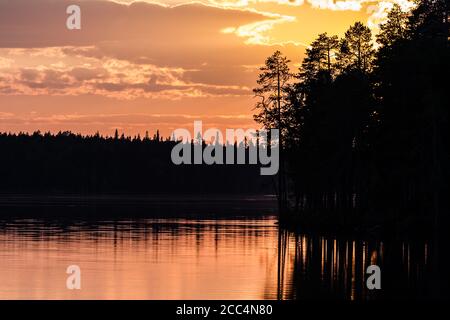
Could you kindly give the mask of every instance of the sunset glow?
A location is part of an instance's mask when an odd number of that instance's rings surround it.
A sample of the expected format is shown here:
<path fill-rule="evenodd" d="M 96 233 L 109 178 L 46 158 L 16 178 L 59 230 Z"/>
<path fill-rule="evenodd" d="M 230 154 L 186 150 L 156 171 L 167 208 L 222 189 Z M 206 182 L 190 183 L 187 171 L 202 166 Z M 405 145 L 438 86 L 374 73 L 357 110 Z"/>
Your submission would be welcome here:
<path fill-rule="evenodd" d="M 85 134 L 100 133 L 110 135 L 117 129 L 131 135 L 159 130 L 166 136 L 174 129 L 180 127 L 190 128 L 194 119 L 202 119 L 207 126 L 239 128 L 255 127 L 252 117 L 254 102 L 252 92 L 259 67 L 272 52 L 278 49 L 291 59 L 294 71 L 301 61 L 305 48 L 319 33 L 328 31 L 342 36 L 348 26 L 358 20 L 367 24 L 374 30 L 394 1 L 406 8 L 411 4 L 405 0 L 388 0 L 378 1 L 358 0 L 338 1 L 316 0 L 239 0 L 186 2 L 181 0 L 135 2 L 127 0 L 77 1 L 82 11 L 82 30 L 66 30 L 66 6 L 74 2 L 49 0 L 35 1 L 18 0 L 14 1 L 0 1 L 0 125 L 3 132 L 63 131 L 68 130 Z"/>

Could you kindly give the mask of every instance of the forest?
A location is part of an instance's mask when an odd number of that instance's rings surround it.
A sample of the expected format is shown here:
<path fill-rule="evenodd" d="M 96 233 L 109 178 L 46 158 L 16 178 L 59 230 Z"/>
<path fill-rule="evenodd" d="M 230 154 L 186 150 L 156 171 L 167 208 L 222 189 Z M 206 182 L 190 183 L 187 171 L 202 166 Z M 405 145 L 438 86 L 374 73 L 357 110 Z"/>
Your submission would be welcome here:
<path fill-rule="evenodd" d="M 260 73 L 254 93 L 257 98 L 255 120 L 267 128 L 279 128 L 282 138 L 282 149 L 277 187 L 280 212 L 288 221 L 299 220 L 305 223 L 313 221 L 320 224 L 357 225 L 368 223 L 375 225 L 380 223 L 396 225 L 437 226 L 444 220 L 448 222 L 449 140 L 448 114 L 450 103 L 450 71 L 449 2 L 444 0 L 419 0 L 411 12 L 405 12 L 395 4 L 375 36 L 368 27 L 359 22 L 349 27 L 342 38 L 324 33 L 319 35 L 309 46 L 299 69 L 295 71 L 290 70 L 291 61 L 279 51 L 268 57 Z"/>
<path fill-rule="evenodd" d="M 153 194 L 267 194 L 272 192 L 271 178 L 260 175 L 260 165 L 254 164 L 224 165 L 189 164 L 174 165 L 171 159 L 171 151 L 178 142 L 160 136 L 159 131 L 152 137 L 147 133 L 143 139 L 139 136 L 127 137 L 116 130 L 114 137 L 105 137 L 98 134 L 86 136 L 69 132 L 60 132 L 56 134 L 36 132 L 32 134 L 24 133 L 0 133 L 0 149 L 2 153 L 0 159 L 0 192 L 6 194 L 77 194 L 81 195 L 124 194 L 140 195 Z M 238 155 L 238 148 L 244 148 L 248 158 L 249 146 L 235 144 L 233 147 Z M 188 144 L 193 149 L 197 142 L 192 141 Z M 207 146 L 203 140 L 203 149 Z"/>

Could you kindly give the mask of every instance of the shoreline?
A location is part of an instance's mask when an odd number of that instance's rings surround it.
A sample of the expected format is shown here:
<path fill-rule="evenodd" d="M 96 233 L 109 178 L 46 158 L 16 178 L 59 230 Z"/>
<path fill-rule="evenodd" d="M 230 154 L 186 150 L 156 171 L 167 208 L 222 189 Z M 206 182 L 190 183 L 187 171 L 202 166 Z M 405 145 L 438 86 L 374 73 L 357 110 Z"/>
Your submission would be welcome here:
<path fill-rule="evenodd" d="M 121 216 L 125 217 L 189 215 L 203 214 L 213 215 L 265 215 L 269 214 L 275 215 L 277 211 L 276 197 L 271 195 L 235 195 L 218 194 L 212 195 L 172 194 L 126 195 L 122 194 L 94 195 L 66 194 L 0 194 L 0 218 L 11 216 L 22 216 L 37 217 L 48 216 L 64 218 L 77 217 L 108 217 Z"/>

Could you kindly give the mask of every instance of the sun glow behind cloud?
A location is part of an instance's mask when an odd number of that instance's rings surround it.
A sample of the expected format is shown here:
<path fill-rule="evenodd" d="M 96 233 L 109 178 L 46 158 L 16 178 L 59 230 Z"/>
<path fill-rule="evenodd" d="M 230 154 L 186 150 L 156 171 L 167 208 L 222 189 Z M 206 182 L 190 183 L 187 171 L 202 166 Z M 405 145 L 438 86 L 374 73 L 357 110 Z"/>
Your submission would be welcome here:
<path fill-rule="evenodd" d="M 375 31 L 394 3 L 399 3 L 406 11 L 412 3 L 407 0 L 351 0 L 339 1 L 317 0 L 201 0 L 194 3 L 181 0 L 156 1 L 106 0 L 81 2 L 83 21 L 81 32 L 68 32 L 65 28 L 65 5 L 73 1 L 40 0 L 32 2 L 26 0 L 0 1 L 0 131 L 60 130 L 75 129 L 88 133 L 96 130 L 111 132 L 115 126 L 134 133 L 144 133 L 147 125 L 157 127 L 166 134 L 175 126 L 188 123 L 186 115 L 194 117 L 206 116 L 215 126 L 244 127 L 255 126 L 252 119 L 253 107 L 252 91 L 259 67 L 274 50 L 280 50 L 292 60 L 295 68 L 299 65 L 305 48 L 319 33 L 326 32 L 342 36 L 348 26 L 359 20 L 365 22 Z M 36 11 L 47 14 L 36 15 Z M 169 116 L 157 117 L 150 114 Z"/>
<path fill-rule="evenodd" d="M 304 39 L 299 40 L 294 38 L 287 41 L 282 39 L 278 39 L 271 35 L 271 31 L 281 24 L 288 23 L 292 23 L 297 20 L 296 11 L 303 6 L 309 6 L 315 9 L 335 11 L 348 11 L 361 12 L 361 19 L 376 33 L 380 24 L 386 20 L 387 14 L 394 4 L 398 4 L 405 11 L 410 10 L 414 5 L 413 0 L 303 0 L 201 0 L 190 2 L 182 0 L 164 0 L 154 1 L 144 1 L 150 3 L 159 3 L 165 6 L 171 7 L 188 3 L 199 3 L 210 6 L 227 9 L 234 9 L 249 10 L 263 14 L 275 19 L 265 20 L 239 26 L 230 26 L 220 31 L 227 33 L 233 33 L 238 36 L 245 38 L 246 43 L 251 44 L 269 45 L 278 44 L 285 42 L 301 44 L 304 44 Z M 139 2 L 135 0 L 116 0 L 117 2 L 128 3 Z M 290 14 L 285 14 L 286 10 L 281 9 L 286 6 L 291 7 Z M 332 29 L 329 33 L 333 33 Z"/>

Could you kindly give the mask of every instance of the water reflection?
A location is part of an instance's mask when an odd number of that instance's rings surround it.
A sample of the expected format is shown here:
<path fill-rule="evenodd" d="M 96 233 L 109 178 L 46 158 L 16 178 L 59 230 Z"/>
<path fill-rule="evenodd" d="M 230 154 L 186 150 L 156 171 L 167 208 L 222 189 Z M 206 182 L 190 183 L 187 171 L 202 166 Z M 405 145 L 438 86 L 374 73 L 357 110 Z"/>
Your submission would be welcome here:
<path fill-rule="evenodd" d="M 0 298 L 5 299 L 258 299 L 271 298 L 276 286 L 274 276 L 277 266 L 277 230 L 273 216 L 248 219 L 244 218 L 226 219 L 150 219 L 103 221 L 67 221 L 63 223 L 50 220 L 9 220 L 0 222 Z M 65 269 L 72 264 L 79 265 L 82 271 L 82 290 L 67 290 Z"/>
<path fill-rule="evenodd" d="M 355 300 L 400 297 L 419 297 L 428 295 L 430 278 L 429 244 L 425 242 L 405 242 L 349 239 L 315 235 L 296 234 L 279 230 L 274 216 L 251 216 L 253 217 L 216 218 L 124 219 L 104 221 L 13 219 L 0 220 L 0 299 L 282 299 L 333 298 Z M 371 264 L 378 264 L 382 270 L 382 290 L 376 291 L 367 290 L 365 269 Z M 65 269 L 72 264 L 80 265 L 82 272 L 82 290 L 67 290 Z"/>
<path fill-rule="evenodd" d="M 360 300 L 387 299 L 424 298 L 432 294 L 431 279 L 431 265 L 429 260 L 430 244 L 425 241 L 388 241 L 352 239 L 319 236 L 315 235 L 300 235 L 287 232 L 280 232 L 279 237 L 280 247 L 278 280 L 278 299 L 303 299 L 308 298 Z M 382 290 L 368 290 L 366 283 L 368 276 L 366 270 L 369 265 L 379 265 L 382 276 L 381 280 Z"/>

